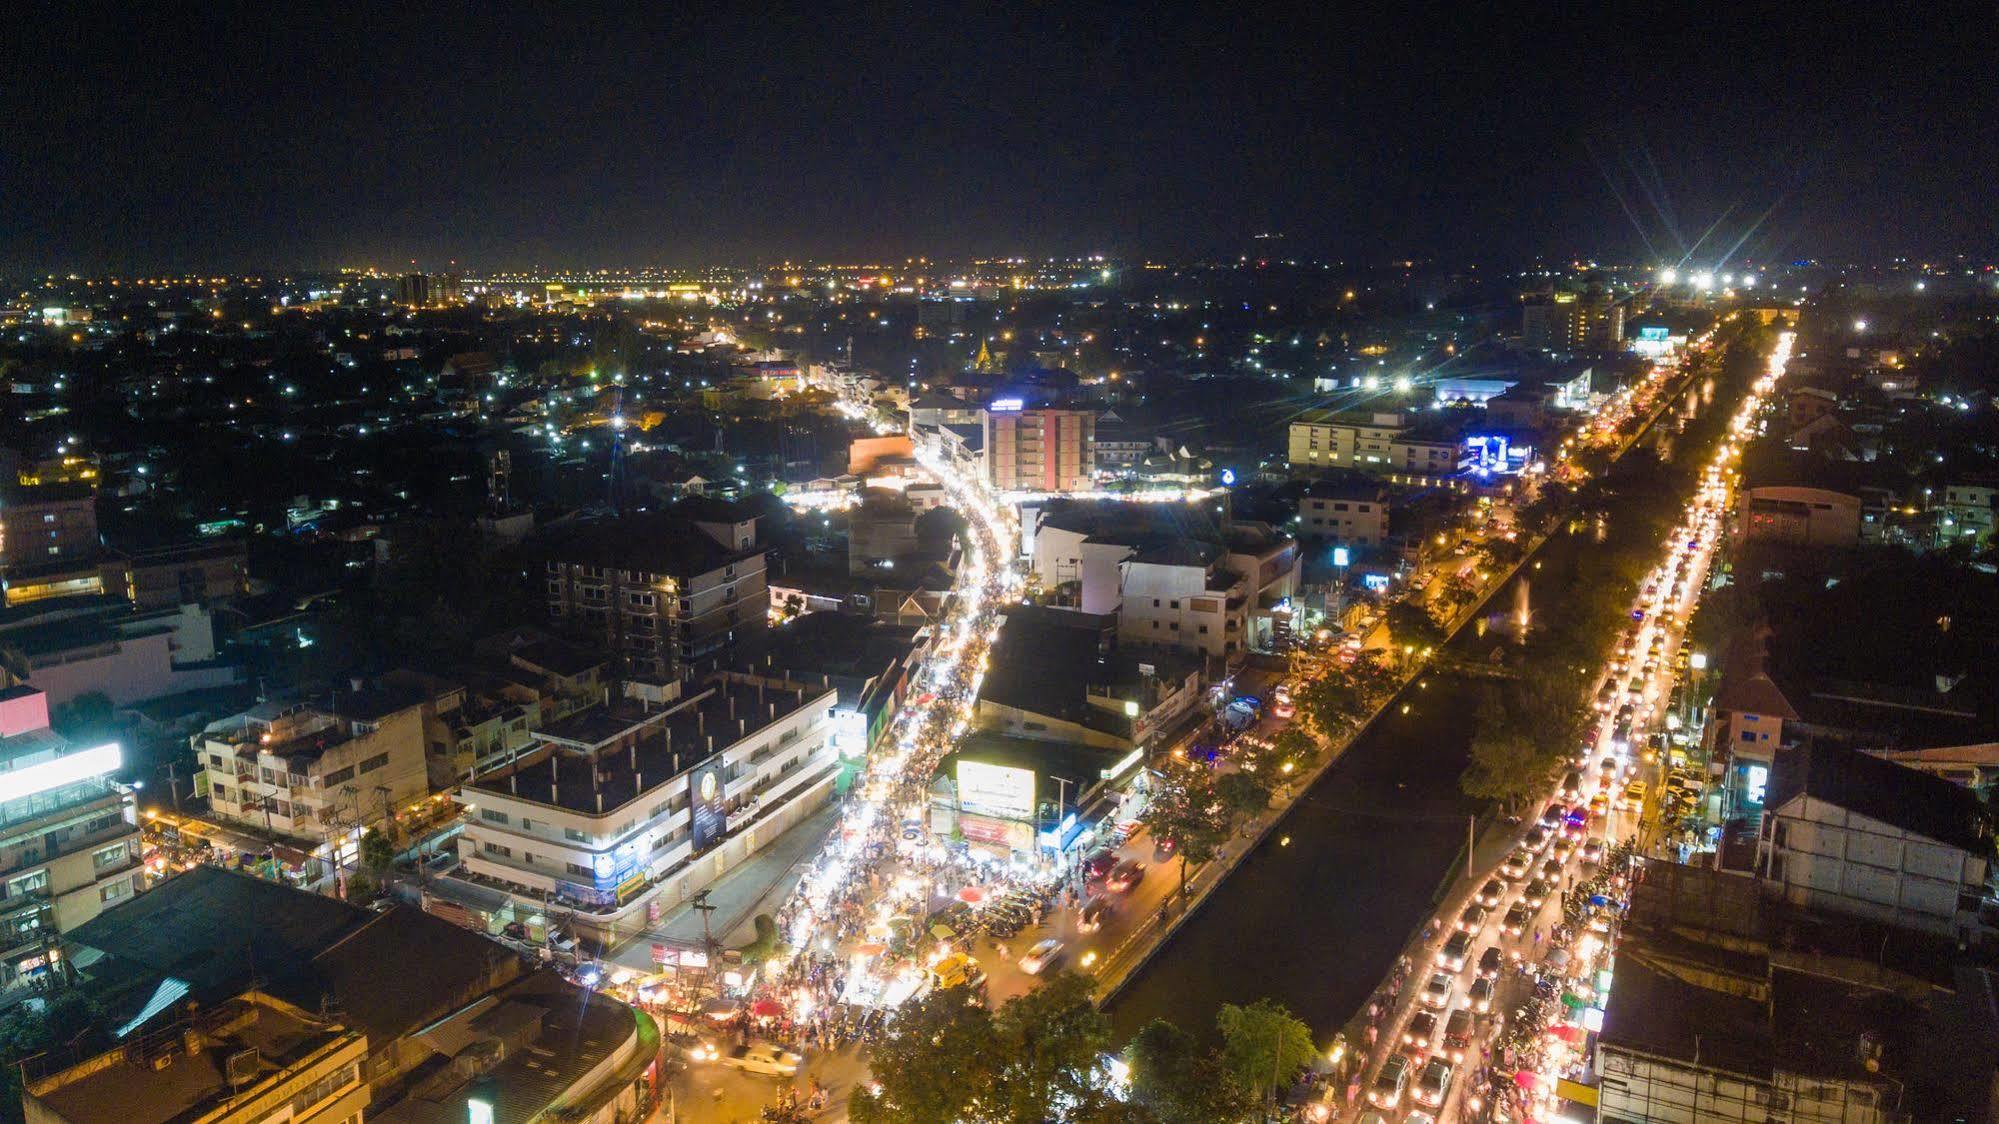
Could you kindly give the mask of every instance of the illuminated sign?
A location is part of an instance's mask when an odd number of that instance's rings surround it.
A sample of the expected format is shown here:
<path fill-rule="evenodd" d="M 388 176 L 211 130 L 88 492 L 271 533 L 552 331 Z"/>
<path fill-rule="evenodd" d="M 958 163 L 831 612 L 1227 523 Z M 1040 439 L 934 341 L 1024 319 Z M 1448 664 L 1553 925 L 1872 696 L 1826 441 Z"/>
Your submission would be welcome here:
<path fill-rule="evenodd" d="M 1221 471 L 1220 480 L 1224 486 L 1233 486 L 1236 482 L 1237 478 L 1236 474 L 1232 468 L 1226 468 Z"/>
<path fill-rule="evenodd" d="M 1350 566 L 1350 553 L 1349 548 L 1342 546 L 1333 548 L 1332 557 L 1333 564 L 1337 567 L 1344 568 Z"/>
<path fill-rule="evenodd" d="M 1367 574 L 1362 577 L 1363 586 L 1370 591 L 1379 592 L 1384 592 L 1389 589 L 1391 581 L 1388 575 L 1378 574 Z"/>
<path fill-rule="evenodd" d="M 989 412 L 1020 412 L 1024 407 L 1024 401 L 1019 398 L 1004 398 L 993 400 L 988 407 Z"/>
<path fill-rule="evenodd" d="M 117 742 L 101 746 L 0 773 L 0 803 L 10 802 L 115 772 L 122 766 L 122 750 Z"/>
<path fill-rule="evenodd" d="M 1018 820 L 1030 820 L 1035 810 L 1036 774 L 1030 769 L 994 765 L 960 759 L 956 768 L 960 811 Z"/>
<path fill-rule="evenodd" d="M 1765 801 L 1769 771 L 1767 767 L 1756 765 L 1746 767 L 1746 795 L 1749 802 L 1760 805 Z"/>
<path fill-rule="evenodd" d="M 700 853 L 723 836 L 727 829 L 723 776 L 724 761 L 719 755 L 689 771 L 692 852 Z"/>
<path fill-rule="evenodd" d="M 1107 780 L 1114 779 L 1141 761 L 1145 752 L 1141 749 L 1135 749 L 1108 768 L 1100 771 L 1100 777 Z"/>

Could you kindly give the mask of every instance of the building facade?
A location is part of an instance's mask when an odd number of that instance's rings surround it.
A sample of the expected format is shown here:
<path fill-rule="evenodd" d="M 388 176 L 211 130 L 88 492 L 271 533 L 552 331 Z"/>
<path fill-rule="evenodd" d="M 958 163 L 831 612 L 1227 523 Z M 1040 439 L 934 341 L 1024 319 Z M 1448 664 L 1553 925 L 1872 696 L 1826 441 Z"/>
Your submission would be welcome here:
<path fill-rule="evenodd" d="M 131 792 L 113 780 L 123 761 L 119 744 L 76 746 L 50 728 L 47 696 L 35 687 L 17 686 L 0 691 L 0 987 L 14 987 L 45 975 L 63 955 L 58 938 L 143 888 L 139 836 Z"/>
<path fill-rule="evenodd" d="M 1017 400 L 1012 403 L 993 402 L 983 414 L 983 442 L 989 483 L 996 491 L 1065 492 L 1093 490 L 1096 467 L 1095 430 L 1097 415 L 1094 410 L 1045 407 L 1020 409 Z"/>

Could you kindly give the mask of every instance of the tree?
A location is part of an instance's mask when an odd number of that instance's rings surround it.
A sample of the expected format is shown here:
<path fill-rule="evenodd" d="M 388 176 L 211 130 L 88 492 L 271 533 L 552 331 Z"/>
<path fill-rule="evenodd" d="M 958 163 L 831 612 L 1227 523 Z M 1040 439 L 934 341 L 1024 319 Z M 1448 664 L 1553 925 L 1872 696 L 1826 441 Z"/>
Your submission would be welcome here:
<path fill-rule="evenodd" d="M 982 1119 L 974 1107 L 990 1102 L 997 1076 L 998 1042 L 990 1011 L 966 1002 L 962 990 L 940 988 L 901 1008 L 871 1052 L 870 1067 L 875 1077 L 874 1085 L 857 1088 L 850 1099 L 849 1112 L 856 1124 L 932 1124 L 939 1121 Z"/>
<path fill-rule="evenodd" d="M 23 1118 L 20 1062 L 36 1054 L 58 1049 L 79 1060 L 92 1056 L 111 1045 L 104 1013 L 93 998 L 82 991 L 66 988 L 42 997 L 32 997 L 16 1005 L 0 1021 L 0 1124 L 18 1124 Z"/>
<path fill-rule="evenodd" d="M 1225 811 L 1231 816 L 1249 818 L 1267 809 L 1272 788 L 1268 777 L 1262 773 L 1237 770 L 1216 776 L 1214 787 L 1216 795 Z"/>
<path fill-rule="evenodd" d="M 1131 1096 L 1135 1104 L 1150 1111 L 1162 1124 L 1223 1124 L 1244 1119 L 1253 1108 L 1254 1098 L 1214 1052 L 1201 1050 L 1193 1036 L 1163 1019 L 1156 1019 L 1142 1027 L 1126 1048 L 1125 1056 L 1130 1068 Z"/>
<path fill-rule="evenodd" d="M 370 827 L 363 835 L 359 848 L 359 856 L 362 867 L 369 872 L 379 875 L 393 863 L 396 851 L 394 845 L 380 829 Z"/>
<path fill-rule="evenodd" d="M 1401 646 L 1413 646 L 1418 649 L 1436 647 L 1446 639 L 1442 629 L 1427 610 L 1411 600 L 1399 600 L 1387 607 L 1383 619 L 1394 642 Z"/>
<path fill-rule="evenodd" d="M 1534 794 L 1545 780 L 1554 759 L 1542 751 L 1531 738 L 1521 732 L 1507 713 L 1498 690 L 1488 685 L 1481 690 L 1475 714 L 1475 730 L 1470 747 L 1470 763 L 1460 779 L 1461 790 L 1472 797 L 1503 802 L 1511 809 L 1518 801 Z"/>
<path fill-rule="evenodd" d="M 1229 827 L 1214 791 L 1213 775 L 1204 767 L 1182 767 L 1164 778 L 1139 819 L 1158 839 L 1172 842 L 1177 849 L 1180 877 L 1179 894 L 1184 902 L 1189 864 L 1211 861 L 1229 834 Z"/>
<path fill-rule="evenodd" d="M 53 709 L 52 724 L 58 732 L 73 738 L 84 738 L 107 733 L 111 730 L 114 718 L 114 707 L 111 699 L 102 692 L 90 690 Z"/>
<path fill-rule="evenodd" d="M 1247 1006 L 1224 1004 L 1215 1018 L 1223 1039 L 1222 1060 L 1238 1082 L 1267 1101 L 1315 1060 L 1317 1052 L 1309 1026 L 1275 1001 L 1265 998 Z"/>
<path fill-rule="evenodd" d="M 1082 1110 L 1113 1099 L 1098 1076 L 1099 1059 L 1109 1049 L 1112 1033 L 1110 1021 L 1094 1004 L 1094 981 L 1086 975 L 1059 971 L 1037 988 L 1007 1001 L 992 1017 L 998 1048 L 997 1093 L 990 1118 L 1014 1124 L 1033 1124 L 1057 1118 L 1074 1118 Z"/>

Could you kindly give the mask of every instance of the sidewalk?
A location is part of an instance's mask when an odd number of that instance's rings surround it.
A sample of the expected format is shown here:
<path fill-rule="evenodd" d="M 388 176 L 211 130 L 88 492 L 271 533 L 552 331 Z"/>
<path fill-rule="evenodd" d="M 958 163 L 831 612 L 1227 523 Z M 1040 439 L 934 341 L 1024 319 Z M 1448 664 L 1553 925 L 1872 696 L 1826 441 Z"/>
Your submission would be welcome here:
<path fill-rule="evenodd" d="M 754 918 L 760 912 L 774 912 L 803 876 L 818 848 L 837 820 L 840 808 L 836 802 L 825 807 L 707 886 L 708 903 L 715 908 L 706 925 L 716 941 L 726 947 L 737 947 L 755 939 Z M 660 920 L 623 942 L 606 958 L 608 962 L 646 971 L 652 969 L 651 945 L 656 942 L 687 947 L 700 947 L 704 930 L 702 912 L 687 902 L 665 913 Z"/>

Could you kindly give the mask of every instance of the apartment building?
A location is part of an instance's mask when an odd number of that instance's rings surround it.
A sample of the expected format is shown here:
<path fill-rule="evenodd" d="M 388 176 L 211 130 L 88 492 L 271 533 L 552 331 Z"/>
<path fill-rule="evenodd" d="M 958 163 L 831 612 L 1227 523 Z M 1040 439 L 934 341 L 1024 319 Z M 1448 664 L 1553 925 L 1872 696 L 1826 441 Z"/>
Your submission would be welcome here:
<path fill-rule="evenodd" d="M 1348 546 L 1377 547 L 1386 539 L 1390 506 L 1387 490 L 1378 483 L 1366 482 L 1342 483 L 1322 481 L 1311 485 L 1300 500 L 1298 530 L 1305 538 L 1322 539 Z"/>
<path fill-rule="evenodd" d="M 535 731 L 534 747 L 463 787 L 461 799 L 474 809 L 459 842 L 463 876 L 479 887 L 514 895 L 537 910 L 549 902 L 575 911 L 575 925 L 595 936 L 629 932 L 648 909 L 677 906 L 830 800 L 838 759 L 831 742 L 837 691 L 829 684 L 800 682 L 783 676 L 720 672 L 693 682 L 675 682 L 663 706 L 622 698 Z"/>
<path fill-rule="evenodd" d="M 1024 408 L 1019 399 L 994 400 L 983 413 L 983 442 L 988 483 L 997 491 L 1068 492 L 1093 490 L 1096 465 L 1095 429 L 1097 418 L 1096 410 L 1047 407 Z"/>
<path fill-rule="evenodd" d="M 23 684 L 0 690 L 0 987 L 17 987 L 46 974 L 63 954 L 58 938 L 143 888 L 139 839 L 131 792 L 112 778 L 122 764 L 122 749 L 116 742 L 95 746 L 76 745 L 50 728 L 47 695 Z"/>
<path fill-rule="evenodd" d="M 206 790 L 213 819 L 290 837 L 323 859 L 332 856 L 354 830 L 374 825 L 396 810 L 429 794 L 424 717 L 431 695 L 402 685 L 341 692 L 315 700 L 272 700 L 213 723 L 190 739 L 200 768 L 196 791 Z"/>
<path fill-rule="evenodd" d="M 728 650 L 745 637 L 766 627 L 769 604 L 765 551 L 755 545 L 755 516 L 690 518 L 668 511 L 594 522 L 554 536 L 544 546 L 549 615 L 603 640 L 630 675 L 670 679 Z"/>

